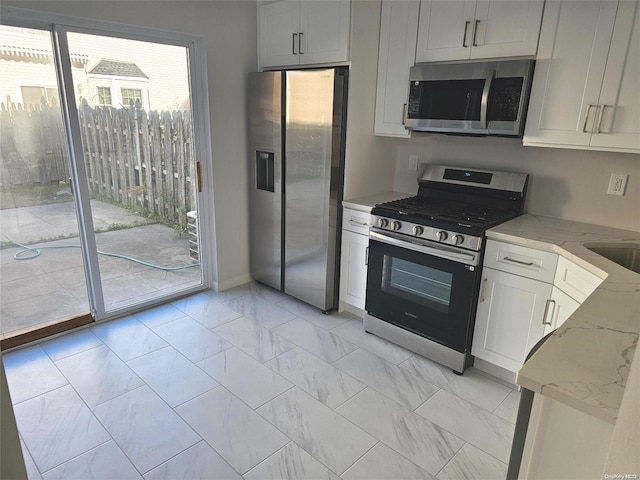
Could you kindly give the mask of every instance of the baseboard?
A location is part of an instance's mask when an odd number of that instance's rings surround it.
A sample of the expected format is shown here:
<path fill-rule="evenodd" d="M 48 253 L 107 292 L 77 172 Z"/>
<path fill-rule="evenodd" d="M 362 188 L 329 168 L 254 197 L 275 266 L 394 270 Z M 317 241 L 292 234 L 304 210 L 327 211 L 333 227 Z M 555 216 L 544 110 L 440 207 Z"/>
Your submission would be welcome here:
<path fill-rule="evenodd" d="M 219 281 L 214 281 L 211 288 L 215 291 L 224 291 L 244 284 L 248 283 L 252 281 L 251 274 L 247 273 L 234 277 L 234 278 L 218 282 Z"/>
<path fill-rule="evenodd" d="M 508 384 L 512 387 L 517 387 L 516 380 L 516 373 L 510 371 L 501 367 L 478 358 L 474 358 L 473 367 L 478 370 L 498 379 L 499 379 Z"/>

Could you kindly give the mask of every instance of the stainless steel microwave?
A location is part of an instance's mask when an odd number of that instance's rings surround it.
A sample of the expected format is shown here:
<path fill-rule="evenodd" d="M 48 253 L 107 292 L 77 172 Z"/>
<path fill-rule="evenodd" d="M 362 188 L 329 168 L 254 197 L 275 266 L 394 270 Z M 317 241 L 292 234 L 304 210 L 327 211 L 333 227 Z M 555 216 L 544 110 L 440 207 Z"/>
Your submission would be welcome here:
<path fill-rule="evenodd" d="M 417 131 L 480 135 L 490 135 L 522 137 L 529 97 L 535 61 L 527 59 L 480 62 L 421 64 L 411 67 L 410 74 L 409 96 L 405 111 L 405 128 Z"/>

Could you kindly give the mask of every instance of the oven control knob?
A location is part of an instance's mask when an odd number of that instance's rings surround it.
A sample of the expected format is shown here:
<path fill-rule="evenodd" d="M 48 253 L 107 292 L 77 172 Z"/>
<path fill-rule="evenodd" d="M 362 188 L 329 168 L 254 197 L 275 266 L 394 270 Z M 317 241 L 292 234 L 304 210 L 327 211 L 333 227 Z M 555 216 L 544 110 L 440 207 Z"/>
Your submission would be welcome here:
<path fill-rule="evenodd" d="M 454 245 L 459 245 L 463 243 L 464 242 L 464 238 L 462 235 L 456 234 L 452 236 L 452 238 Z"/>
<path fill-rule="evenodd" d="M 379 218 L 377 224 L 379 228 L 386 228 L 388 225 L 388 220 L 383 218 Z"/>
<path fill-rule="evenodd" d="M 394 231 L 400 230 L 401 226 L 401 223 L 397 221 L 393 221 L 391 224 L 391 229 Z"/>
<path fill-rule="evenodd" d="M 421 226 L 414 226 L 412 230 L 413 234 L 416 236 L 420 236 L 424 232 L 424 228 Z"/>
<path fill-rule="evenodd" d="M 436 237 L 438 241 L 443 242 L 448 238 L 448 236 L 447 232 L 443 231 L 439 231 L 436 233 Z"/>

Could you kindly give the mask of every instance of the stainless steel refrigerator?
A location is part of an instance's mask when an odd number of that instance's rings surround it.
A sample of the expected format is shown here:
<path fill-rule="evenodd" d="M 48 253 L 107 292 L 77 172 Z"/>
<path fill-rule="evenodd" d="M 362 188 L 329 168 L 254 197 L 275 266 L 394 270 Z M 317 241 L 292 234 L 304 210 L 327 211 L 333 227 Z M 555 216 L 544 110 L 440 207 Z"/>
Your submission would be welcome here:
<path fill-rule="evenodd" d="M 250 216 L 250 264 L 252 277 L 259 282 L 269 285 L 324 311 L 336 309 L 338 301 L 340 232 L 344 161 L 348 68 L 277 71 L 249 74 Z"/>

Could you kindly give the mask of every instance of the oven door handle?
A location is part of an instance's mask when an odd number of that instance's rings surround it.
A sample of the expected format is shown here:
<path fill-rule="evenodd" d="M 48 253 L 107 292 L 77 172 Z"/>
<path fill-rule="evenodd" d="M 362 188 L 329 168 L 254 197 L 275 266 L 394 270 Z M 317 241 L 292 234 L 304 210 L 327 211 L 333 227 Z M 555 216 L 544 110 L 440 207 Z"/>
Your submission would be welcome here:
<path fill-rule="evenodd" d="M 424 244 L 417 244 L 405 239 L 380 233 L 370 230 L 369 235 L 370 239 L 394 246 L 405 248 L 414 251 L 427 254 L 454 261 L 471 265 L 477 265 L 478 261 L 478 255 L 461 251 L 452 247 L 438 245 L 436 246 L 431 246 Z"/>

